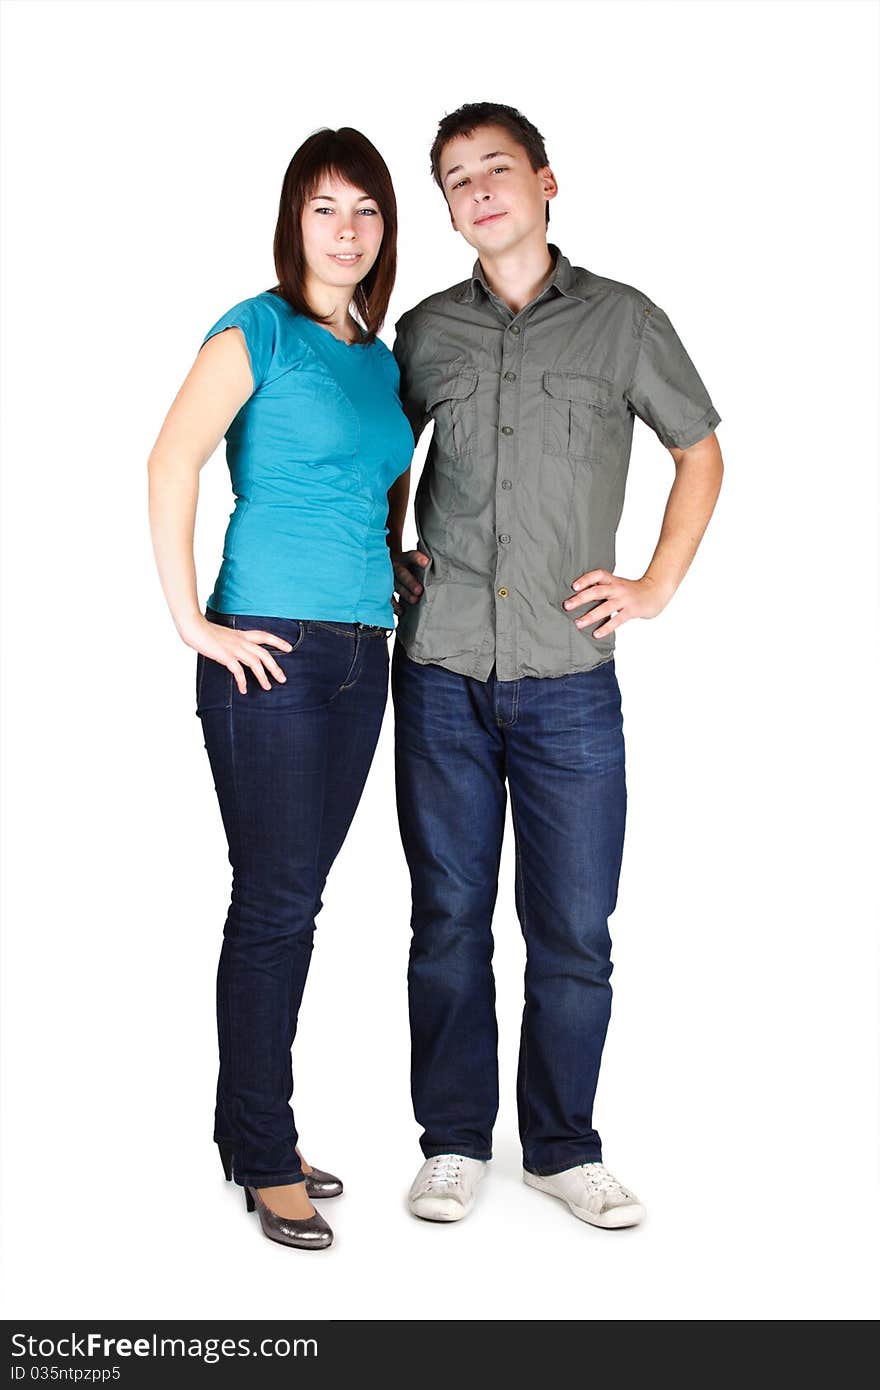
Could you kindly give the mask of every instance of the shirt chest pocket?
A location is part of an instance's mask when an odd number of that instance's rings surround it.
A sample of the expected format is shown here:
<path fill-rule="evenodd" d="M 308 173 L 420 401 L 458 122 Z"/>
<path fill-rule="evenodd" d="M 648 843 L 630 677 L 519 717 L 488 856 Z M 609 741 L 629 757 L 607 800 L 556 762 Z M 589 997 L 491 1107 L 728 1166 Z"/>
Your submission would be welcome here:
<path fill-rule="evenodd" d="M 435 423 L 433 441 L 440 456 L 453 460 L 463 460 L 476 453 L 478 436 L 478 417 L 477 398 L 478 372 L 472 368 L 465 368 L 436 383 L 429 393 L 428 410 Z"/>
<path fill-rule="evenodd" d="M 547 371 L 543 375 L 543 449 L 546 454 L 580 460 L 588 460 L 602 456 L 611 419 L 613 384 L 600 378 L 577 374 Z"/>

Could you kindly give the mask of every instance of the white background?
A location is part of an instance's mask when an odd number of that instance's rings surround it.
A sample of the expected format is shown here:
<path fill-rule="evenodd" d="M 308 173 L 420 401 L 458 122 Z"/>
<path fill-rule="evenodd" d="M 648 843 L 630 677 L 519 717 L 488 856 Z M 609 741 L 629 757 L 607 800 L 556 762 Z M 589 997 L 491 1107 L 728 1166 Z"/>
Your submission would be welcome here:
<path fill-rule="evenodd" d="M 64 3 L 4 5 L 5 945 L 3 1144 L 6 1317 L 747 1319 L 866 1318 L 877 1313 L 869 1256 L 878 1227 L 874 768 L 877 305 L 877 9 L 872 3 Z M 718 510 L 688 578 L 663 616 L 618 632 L 631 806 L 615 937 L 615 1006 L 595 1111 L 608 1164 L 649 1206 L 642 1229 L 598 1232 L 521 1183 L 513 1097 L 523 958 L 507 844 L 496 922 L 503 1097 L 493 1167 L 470 1219 L 449 1228 L 413 1221 L 403 1198 L 421 1158 L 408 1098 L 408 878 L 395 827 L 390 710 L 360 813 L 330 879 L 295 1052 L 297 1112 L 306 1157 L 343 1175 L 347 1195 L 324 1208 L 338 1239 L 321 1260 L 268 1243 L 221 1172 L 211 1136 L 215 1057 L 213 979 L 230 883 L 225 842 L 194 706 L 194 654 L 179 642 L 156 579 L 146 520 L 146 456 L 206 330 L 230 305 L 275 283 L 271 247 L 282 175 L 295 148 L 317 125 L 357 125 L 387 157 L 401 202 L 400 273 L 384 340 L 405 307 L 468 274 L 474 254 L 452 231 L 427 163 L 437 119 L 467 99 L 519 104 L 543 132 L 560 187 L 550 234 L 574 263 L 640 287 L 669 313 L 720 411 L 726 474 Z M 674 469 L 652 432 L 638 423 L 617 571 L 636 578 L 650 559 Z M 196 551 L 202 601 L 215 579 L 231 497 L 222 448 L 204 472 Z"/>

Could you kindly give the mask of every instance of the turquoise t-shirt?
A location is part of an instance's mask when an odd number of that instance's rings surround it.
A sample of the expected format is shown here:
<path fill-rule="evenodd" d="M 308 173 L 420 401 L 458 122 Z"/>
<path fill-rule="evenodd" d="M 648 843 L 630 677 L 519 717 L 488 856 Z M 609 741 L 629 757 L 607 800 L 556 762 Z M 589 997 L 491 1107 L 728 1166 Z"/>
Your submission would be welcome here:
<path fill-rule="evenodd" d="M 383 342 L 344 344 L 327 329 L 293 310 L 282 297 L 267 291 L 237 305 L 216 322 L 202 341 L 231 326 L 242 329 L 250 360 L 255 390 L 228 427 L 226 452 L 236 501 L 225 537 L 222 566 L 208 604 L 216 611 L 288 618 L 354 622 L 393 628 L 391 597 L 394 581 L 387 541 L 388 488 L 412 461 L 413 435 L 398 398 L 399 372 L 393 355 Z"/>

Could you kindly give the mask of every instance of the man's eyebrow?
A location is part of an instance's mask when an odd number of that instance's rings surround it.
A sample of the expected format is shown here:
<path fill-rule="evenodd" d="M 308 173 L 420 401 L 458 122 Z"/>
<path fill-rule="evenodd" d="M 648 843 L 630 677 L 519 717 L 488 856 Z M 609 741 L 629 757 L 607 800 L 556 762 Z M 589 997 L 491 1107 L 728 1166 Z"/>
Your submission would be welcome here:
<path fill-rule="evenodd" d="M 333 195 L 319 193 L 318 195 L 312 195 L 309 201 L 321 200 L 324 201 L 338 201 Z M 357 199 L 358 202 L 365 201 L 376 201 L 372 195 L 366 194 Z"/>
<path fill-rule="evenodd" d="M 498 150 L 484 155 L 480 157 L 480 162 L 482 162 L 499 157 L 514 158 L 514 156 L 503 151 Z M 459 164 L 448 171 L 443 180 L 444 184 L 452 174 L 461 170 L 464 166 Z"/>

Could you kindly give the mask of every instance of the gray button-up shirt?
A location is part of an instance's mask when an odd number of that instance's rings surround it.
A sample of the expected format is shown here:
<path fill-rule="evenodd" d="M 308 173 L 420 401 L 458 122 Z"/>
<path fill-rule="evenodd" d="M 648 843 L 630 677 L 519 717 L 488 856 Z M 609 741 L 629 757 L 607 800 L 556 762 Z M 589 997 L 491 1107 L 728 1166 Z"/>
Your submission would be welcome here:
<path fill-rule="evenodd" d="M 615 633 L 598 640 L 574 623 L 589 607 L 566 612 L 561 606 L 578 574 L 598 567 L 614 571 L 615 536 L 623 505 L 635 415 L 647 423 L 667 447 L 687 448 L 711 433 L 721 418 L 666 314 L 639 290 L 574 266 L 553 246 L 556 269 L 536 298 L 516 314 L 488 288 L 478 260 L 470 279 L 426 299 L 399 319 L 394 350 L 401 372 L 400 396 L 417 440 L 430 418 L 435 428 L 414 503 L 419 545 L 431 558 L 418 604 L 404 604 L 397 632 L 409 657 L 485 681 L 495 666 L 497 678 L 554 677 L 590 669 L 613 656 Z"/>

